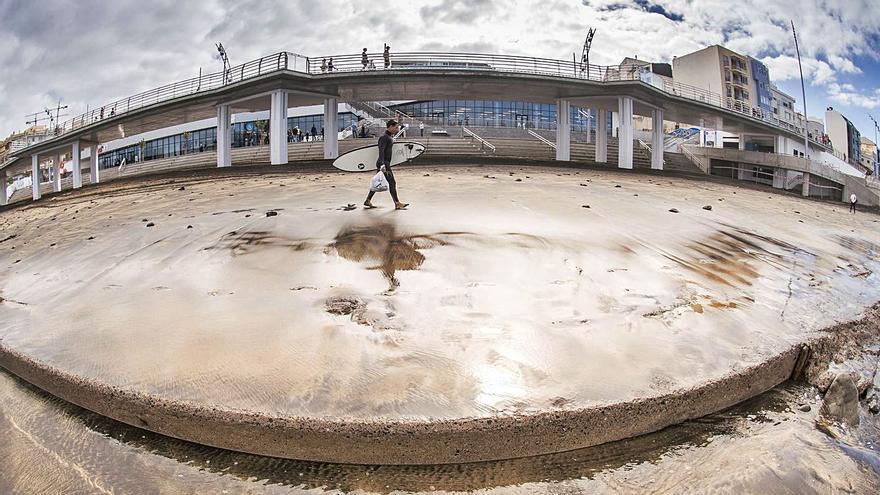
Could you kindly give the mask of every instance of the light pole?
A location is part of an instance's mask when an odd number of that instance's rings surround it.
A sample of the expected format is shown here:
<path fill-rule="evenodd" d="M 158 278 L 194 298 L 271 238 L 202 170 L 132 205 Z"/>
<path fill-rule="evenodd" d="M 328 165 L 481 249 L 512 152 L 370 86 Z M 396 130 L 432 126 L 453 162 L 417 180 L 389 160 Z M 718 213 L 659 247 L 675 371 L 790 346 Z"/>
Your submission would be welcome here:
<path fill-rule="evenodd" d="M 806 102 L 805 86 L 799 48 L 795 27 L 792 19 L 791 21 L 792 31 L 794 39 L 801 80 L 804 112 L 804 120 L 805 124 L 804 133 L 804 138 L 805 148 L 804 155 L 806 159 L 808 154 L 809 146 L 807 127 L 808 117 Z"/>
<path fill-rule="evenodd" d="M 221 43 L 216 43 L 216 47 L 218 51 L 219 55 L 223 63 L 224 68 L 223 85 L 227 84 L 230 68 L 226 50 Z"/>
<path fill-rule="evenodd" d="M 875 141 L 874 139 L 875 146 L 874 153 L 872 158 L 874 163 L 874 169 L 875 177 L 880 171 L 880 167 L 878 167 L 878 161 L 880 161 L 880 145 L 878 145 L 878 130 L 880 130 L 880 126 L 878 126 L 878 123 L 874 117 L 870 114 L 867 115 L 874 124 L 875 136 Z"/>

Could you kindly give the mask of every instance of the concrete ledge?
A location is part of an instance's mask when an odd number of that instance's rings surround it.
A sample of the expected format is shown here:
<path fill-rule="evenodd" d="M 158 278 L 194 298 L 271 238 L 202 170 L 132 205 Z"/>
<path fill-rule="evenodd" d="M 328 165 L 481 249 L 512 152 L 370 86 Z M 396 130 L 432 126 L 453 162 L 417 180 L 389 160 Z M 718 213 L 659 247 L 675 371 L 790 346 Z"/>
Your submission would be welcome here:
<path fill-rule="evenodd" d="M 717 412 L 764 392 L 787 380 L 791 375 L 802 349 L 801 345 L 793 346 L 759 364 L 692 388 L 679 390 L 673 393 L 581 409 L 524 415 L 428 422 L 322 420 L 314 418 L 281 417 L 225 408 L 221 405 L 209 407 L 142 394 L 76 376 L 36 361 L 0 343 L 0 365 L 32 384 L 60 398 L 110 418 L 158 433 L 206 445 L 268 456 L 328 462 L 368 464 L 435 464 L 472 462 L 529 456 L 572 450 L 649 433 L 671 425 Z"/>

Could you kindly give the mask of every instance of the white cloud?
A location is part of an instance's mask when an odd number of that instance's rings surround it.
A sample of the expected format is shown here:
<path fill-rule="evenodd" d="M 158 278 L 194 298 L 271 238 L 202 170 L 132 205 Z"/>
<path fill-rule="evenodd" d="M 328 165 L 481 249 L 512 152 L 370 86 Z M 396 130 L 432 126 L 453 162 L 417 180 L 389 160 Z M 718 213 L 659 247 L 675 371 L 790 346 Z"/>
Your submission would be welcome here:
<path fill-rule="evenodd" d="M 879 57 L 867 40 L 880 38 L 880 16 L 869 15 L 878 0 L 741 0 L 734 5 L 726 0 L 656 0 L 645 3 L 629 0 L 434 0 L 378 4 L 343 0 L 209 0 L 191 3 L 172 0 L 117 0 L 111 3 L 94 0 L 0 0 L 0 68 L 0 137 L 24 126 L 25 115 L 64 99 L 72 113 L 157 86 L 196 75 L 201 66 L 207 73 L 219 69 L 213 43 L 221 40 L 228 48 L 233 65 L 277 51 L 287 50 L 313 56 L 343 53 L 359 53 L 362 46 L 378 52 L 386 41 L 397 51 L 441 50 L 489 52 L 570 60 L 572 52 L 579 53 L 587 27 L 598 28 L 591 55 L 593 64 L 616 64 L 625 56 L 661 61 L 718 43 L 765 61 L 774 80 L 799 79 L 789 21 L 793 17 L 798 29 L 806 77 L 815 84 L 827 85 L 838 81 L 841 74 L 858 74 L 861 70 L 853 62 L 859 56 Z M 851 98 L 842 95 L 858 93 L 841 87 L 836 98 Z M 666 16 L 645 9 L 665 10 Z"/>
<path fill-rule="evenodd" d="M 868 109 L 872 109 L 880 107 L 880 89 L 875 89 L 873 95 L 868 95 L 858 92 L 854 86 L 850 84 L 844 84 L 832 83 L 827 86 L 828 95 L 830 99 L 844 105 L 856 106 Z"/>

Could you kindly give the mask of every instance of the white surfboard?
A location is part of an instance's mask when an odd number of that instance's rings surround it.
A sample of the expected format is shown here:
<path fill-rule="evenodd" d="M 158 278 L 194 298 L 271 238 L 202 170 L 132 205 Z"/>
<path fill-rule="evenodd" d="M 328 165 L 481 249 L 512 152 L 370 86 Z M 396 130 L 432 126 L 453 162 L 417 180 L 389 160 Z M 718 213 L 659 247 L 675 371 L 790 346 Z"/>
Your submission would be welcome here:
<path fill-rule="evenodd" d="M 353 150 L 341 155 L 333 162 L 333 166 L 344 171 L 357 172 L 376 172 L 376 165 L 379 155 L 378 145 L 374 145 Z M 426 151 L 426 146 L 420 143 L 414 142 L 394 142 L 392 149 L 392 154 L 391 165 L 394 166 L 416 158 Z"/>

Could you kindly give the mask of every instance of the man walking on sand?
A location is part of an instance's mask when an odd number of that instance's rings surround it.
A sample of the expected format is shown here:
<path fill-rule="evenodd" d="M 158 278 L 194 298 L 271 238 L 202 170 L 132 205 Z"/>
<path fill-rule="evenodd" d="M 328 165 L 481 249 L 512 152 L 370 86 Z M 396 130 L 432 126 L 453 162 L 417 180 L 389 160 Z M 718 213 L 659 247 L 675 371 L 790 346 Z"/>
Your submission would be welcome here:
<path fill-rule="evenodd" d="M 857 196 L 853 193 L 850 197 L 850 213 L 855 213 L 856 211 L 856 205 L 858 201 L 858 200 Z"/>
<path fill-rule="evenodd" d="M 392 151 L 394 141 L 394 137 L 400 129 L 399 123 L 392 119 L 387 122 L 386 131 L 378 140 L 379 155 L 376 164 L 377 170 L 383 172 L 389 184 L 389 190 L 397 210 L 405 209 L 410 204 L 400 202 L 397 194 L 396 183 L 391 167 Z M 371 200 L 375 192 L 371 190 L 368 195 L 364 203 L 365 208 L 374 208 L 371 202 Z"/>

